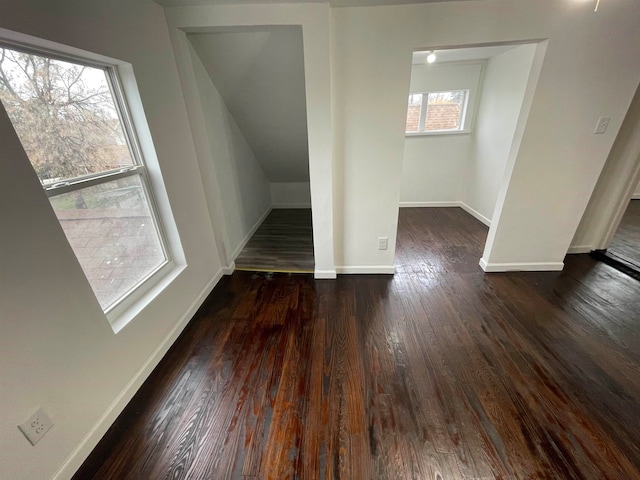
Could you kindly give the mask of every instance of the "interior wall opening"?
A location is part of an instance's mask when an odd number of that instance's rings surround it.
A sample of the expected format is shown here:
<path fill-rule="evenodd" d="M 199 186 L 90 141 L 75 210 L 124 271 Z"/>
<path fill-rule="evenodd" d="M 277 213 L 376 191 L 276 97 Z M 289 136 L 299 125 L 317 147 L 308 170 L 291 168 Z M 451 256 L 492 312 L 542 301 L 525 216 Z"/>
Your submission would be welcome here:
<path fill-rule="evenodd" d="M 302 30 L 300 26 L 263 26 L 257 27 L 228 27 L 206 32 L 188 33 L 187 37 L 212 163 L 213 180 L 218 187 L 223 241 L 227 263 L 241 270 L 302 272 L 314 272 L 305 81 Z"/>
<path fill-rule="evenodd" d="M 634 272 L 636 277 L 640 279 L 640 183 L 635 187 L 635 191 L 625 210 L 621 220 L 611 242 L 605 252 L 615 260 L 626 266 L 629 270 Z"/>
<path fill-rule="evenodd" d="M 446 212 L 438 212 L 437 216 L 447 215 L 453 221 L 470 215 L 487 227 L 491 226 L 499 193 L 505 182 L 508 161 L 513 152 L 514 138 L 527 92 L 531 89 L 530 80 L 537 43 L 520 43 L 440 49 L 421 49 L 413 52 L 408 100 L 403 172 L 400 201 L 399 223 L 408 221 L 417 215 L 423 217 L 437 214 L 425 207 L 447 208 Z M 424 247 L 428 248 L 428 235 L 425 231 Z M 479 259 L 483 251 L 472 252 Z M 429 228 L 436 231 L 437 221 Z"/>
<path fill-rule="evenodd" d="M 569 253 L 584 253 L 591 252 L 593 256 L 640 280 L 640 85 L 639 85 L 625 117 L 574 237 Z"/>

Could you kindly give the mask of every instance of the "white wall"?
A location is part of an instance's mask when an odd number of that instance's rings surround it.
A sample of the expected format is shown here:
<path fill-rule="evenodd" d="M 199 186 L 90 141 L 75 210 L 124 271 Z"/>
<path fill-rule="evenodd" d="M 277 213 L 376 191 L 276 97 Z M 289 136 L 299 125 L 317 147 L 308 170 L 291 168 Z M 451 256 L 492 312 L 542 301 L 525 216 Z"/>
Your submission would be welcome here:
<path fill-rule="evenodd" d="M 481 2 L 447 2 L 412 5 L 332 9 L 332 65 L 334 145 L 336 221 L 335 264 L 364 271 L 390 271 L 393 265 L 404 143 L 404 129 L 412 50 L 449 46 L 548 39 L 538 53 L 546 53 L 530 108 L 522 112 L 516 132 L 516 145 L 506 165 L 508 186 L 501 186 L 484 256 L 485 269 L 522 269 L 559 268 L 640 77 L 640 64 L 628 60 L 640 56 L 640 6 L 636 0 L 622 0 L 596 13 L 589 3 L 555 0 L 519 3 L 516 8 L 509 0 L 488 0 Z M 598 116 L 611 116 L 610 128 L 605 135 L 592 135 Z M 378 251 L 376 239 L 381 236 L 389 237 L 389 250 Z"/>
<path fill-rule="evenodd" d="M 271 183 L 271 198 L 274 208 L 311 208 L 310 184 L 307 182 L 283 182 L 281 183 Z"/>
<path fill-rule="evenodd" d="M 633 195 L 632 199 L 640 199 L 640 184 L 639 182 L 635 189 Z"/>
<path fill-rule="evenodd" d="M 436 205 L 443 202 L 459 202 L 462 196 L 464 173 L 470 164 L 472 139 L 470 133 L 407 136 L 405 141 L 400 201 L 403 206 L 417 206 Z M 469 64 L 413 65 L 411 71 L 411 80 L 409 93 L 449 90 L 469 90 L 467 113 L 469 128 L 473 128 L 473 121 L 475 114 L 482 67 L 481 63 Z"/>
<path fill-rule="evenodd" d="M 422 136 L 407 136 L 405 142 L 400 202 L 400 206 L 435 206 L 442 204 L 459 202 L 462 196 L 465 173 L 472 161 L 471 149 L 472 143 L 471 134 L 457 134 L 456 135 Z"/>
<path fill-rule="evenodd" d="M 219 191 L 220 199 L 223 206 L 224 226 L 224 238 L 228 264 L 234 260 L 271 207 L 271 196 L 270 185 L 258 161 L 215 86 L 196 52 L 192 49 L 192 62 L 202 110 L 213 165 L 215 188 Z"/>
<path fill-rule="evenodd" d="M 227 28 L 215 33 L 195 33 L 187 35 L 209 75 L 241 130 L 270 182 L 309 182 L 309 171 L 302 30 L 299 26 L 266 26 L 262 27 L 239 27 L 231 31 Z"/>
<path fill-rule="evenodd" d="M 464 184 L 465 188 L 463 199 L 464 204 L 481 216 L 491 222 L 500 186 L 502 182 L 518 119 L 520 113 L 536 47 L 535 45 L 524 45 L 491 58 L 487 61 L 475 130 L 473 134 L 473 144 Z"/>
<path fill-rule="evenodd" d="M 242 5 L 225 5 L 166 8 L 166 15 L 183 86 L 183 91 L 192 114 L 190 119 L 200 158 L 206 154 L 202 139 L 207 136 L 203 131 L 203 121 L 197 107 L 197 101 L 192 94 L 195 84 L 190 63 L 186 31 L 203 33 L 215 31 L 221 27 L 241 27 L 272 25 L 301 25 L 303 34 L 304 68 L 309 154 L 309 168 L 313 218 L 315 273 L 316 278 L 334 278 L 336 274 L 334 256 L 334 163 L 332 159 L 332 133 L 330 59 L 330 29 L 328 4 L 310 4 Z M 215 213 L 214 223 L 219 222 L 221 214 Z"/>
<path fill-rule="evenodd" d="M 5 0 L 0 27 L 31 34 L 132 63 L 166 187 L 166 197 L 160 192 L 161 202 L 170 204 L 186 258 L 186 269 L 120 332 L 115 335 L 95 298 L 2 108 L 0 111 L 0 278 L 0 405 L 0 477 L 4 479 L 38 480 L 70 477 L 188 321 L 192 313 L 222 274 L 184 103 L 162 8 L 151 1 L 78 2 L 53 4 L 46 0 Z M 36 446 L 31 446 L 16 426 L 42 404 L 56 424 Z"/>

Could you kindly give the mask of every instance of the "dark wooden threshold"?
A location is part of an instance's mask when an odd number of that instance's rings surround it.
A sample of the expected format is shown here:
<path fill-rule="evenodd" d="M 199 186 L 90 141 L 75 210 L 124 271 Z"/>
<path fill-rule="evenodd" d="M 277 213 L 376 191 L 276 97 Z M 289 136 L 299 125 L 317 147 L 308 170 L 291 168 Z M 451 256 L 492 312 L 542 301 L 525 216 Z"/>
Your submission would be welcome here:
<path fill-rule="evenodd" d="M 640 266 L 607 250 L 594 250 L 590 252 L 590 256 L 595 259 L 601 261 L 623 273 L 624 273 L 640 282 Z"/>

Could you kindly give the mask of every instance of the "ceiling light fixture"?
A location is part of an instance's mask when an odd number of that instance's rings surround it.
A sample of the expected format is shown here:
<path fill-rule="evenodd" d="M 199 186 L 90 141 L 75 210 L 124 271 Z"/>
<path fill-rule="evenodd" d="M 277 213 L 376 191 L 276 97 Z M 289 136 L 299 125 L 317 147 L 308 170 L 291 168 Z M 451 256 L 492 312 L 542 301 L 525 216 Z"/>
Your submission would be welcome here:
<path fill-rule="evenodd" d="M 427 58 L 427 62 L 430 63 L 434 63 L 436 60 L 436 56 L 434 52 L 432 51 L 428 54 Z"/>

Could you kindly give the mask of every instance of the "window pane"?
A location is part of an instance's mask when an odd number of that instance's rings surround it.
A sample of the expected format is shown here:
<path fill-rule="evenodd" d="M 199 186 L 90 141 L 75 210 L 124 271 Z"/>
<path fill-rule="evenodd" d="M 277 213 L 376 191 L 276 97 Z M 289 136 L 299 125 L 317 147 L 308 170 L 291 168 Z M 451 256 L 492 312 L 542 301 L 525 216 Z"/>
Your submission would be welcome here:
<path fill-rule="evenodd" d="M 130 291 L 159 267 L 164 264 L 166 260 L 139 175 L 135 175 L 63 194 L 50 198 L 51 203 L 71 245 L 103 309 L 107 308 Z"/>
<path fill-rule="evenodd" d="M 405 132 L 419 132 L 420 115 L 422 103 L 422 94 L 413 94 L 409 95 L 407 116 Z"/>
<path fill-rule="evenodd" d="M 105 70 L 15 51 L 0 47 L 0 97 L 27 154 L 43 186 L 72 178 L 104 172 L 134 164 L 110 90 Z"/>
<path fill-rule="evenodd" d="M 424 131 L 460 130 L 462 127 L 461 123 L 465 100 L 466 91 L 451 91 L 447 92 L 428 93 L 427 108 L 425 118 Z"/>

